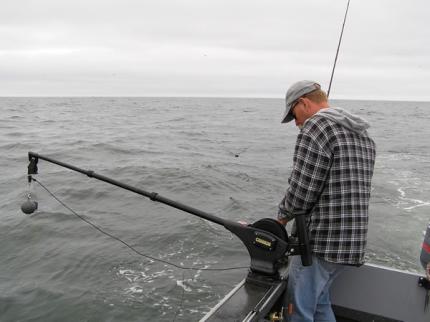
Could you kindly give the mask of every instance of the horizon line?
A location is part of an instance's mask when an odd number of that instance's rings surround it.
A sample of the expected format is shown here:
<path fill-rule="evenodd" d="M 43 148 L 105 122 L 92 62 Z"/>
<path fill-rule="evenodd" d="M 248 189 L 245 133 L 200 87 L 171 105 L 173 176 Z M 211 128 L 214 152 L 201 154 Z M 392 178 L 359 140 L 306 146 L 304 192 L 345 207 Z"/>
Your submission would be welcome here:
<path fill-rule="evenodd" d="M 26 96 L 15 96 L 9 95 L 5 96 L 1 95 L 0 98 L 196 98 L 219 99 L 279 99 L 284 100 L 284 97 L 262 96 L 210 96 L 192 95 L 188 96 L 184 95 L 168 95 L 158 96 L 150 95 L 146 96 L 140 95 L 78 95 L 48 95 Z M 430 100 L 404 99 L 392 99 L 370 98 L 329 98 L 329 100 L 340 101 L 375 101 L 398 102 L 421 102 L 423 103 L 430 102 Z"/>

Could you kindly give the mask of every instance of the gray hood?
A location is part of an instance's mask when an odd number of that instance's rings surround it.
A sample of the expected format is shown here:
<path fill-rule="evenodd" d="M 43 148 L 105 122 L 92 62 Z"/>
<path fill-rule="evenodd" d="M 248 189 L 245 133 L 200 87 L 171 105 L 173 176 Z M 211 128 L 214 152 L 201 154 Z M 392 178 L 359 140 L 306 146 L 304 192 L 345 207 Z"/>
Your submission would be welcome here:
<path fill-rule="evenodd" d="M 327 118 L 355 132 L 360 134 L 362 133 L 366 133 L 366 131 L 370 126 L 368 122 L 358 116 L 348 112 L 340 108 L 330 107 L 319 110 L 315 115 L 319 115 Z"/>

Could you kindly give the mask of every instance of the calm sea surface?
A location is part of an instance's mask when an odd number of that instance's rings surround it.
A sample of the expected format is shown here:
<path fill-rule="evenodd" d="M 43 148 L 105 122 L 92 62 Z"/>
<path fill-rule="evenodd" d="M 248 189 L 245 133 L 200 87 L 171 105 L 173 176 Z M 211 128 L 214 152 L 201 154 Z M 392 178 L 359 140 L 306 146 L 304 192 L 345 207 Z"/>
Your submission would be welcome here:
<path fill-rule="evenodd" d="M 164 98 L 0 98 L 0 321 L 196 321 L 246 275 L 246 270 L 217 272 L 185 271 L 140 257 L 118 242 L 102 234 L 73 215 L 36 184 L 31 188 L 39 203 L 39 210 L 33 215 L 24 215 L 19 208 L 27 193 L 27 151 L 33 151 L 110 177 L 225 218 L 252 222 L 264 217 L 273 217 L 287 184 L 297 130 L 294 126 L 279 124 L 284 102 L 278 99 Z M 370 213 L 368 262 L 420 272 L 419 255 L 424 231 L 430 218 L 430 103 L 407 102 L 333 101 L 332 105 L 346 108 L 368 120 L 378 149 Z M 247 266 L 249 262 L 247 252 L 239 240 L 221 227 L 131 193 L 41 160 L 37 178 L 77 213 L 147 254 L 168 261 L 189 266 L 220 267 Z"/>

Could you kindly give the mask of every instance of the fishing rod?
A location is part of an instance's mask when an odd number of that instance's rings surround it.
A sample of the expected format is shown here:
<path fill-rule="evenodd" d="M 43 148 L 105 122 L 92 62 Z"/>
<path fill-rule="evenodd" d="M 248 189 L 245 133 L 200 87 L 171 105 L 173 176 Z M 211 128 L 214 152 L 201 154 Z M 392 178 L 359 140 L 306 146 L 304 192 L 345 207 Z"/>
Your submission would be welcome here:
<path fill-rule="evenodd" d="M 233 221 L 225 219 L 167 198 L 155 192 L 148 192 L 144 190 L 97 173 L 92 170 L 86 170 L 64 162 L 56 160 L 52 158 L 32 152 L 28 152 L 28 182 L 38 181 L 31 176 L 38 174 L 38 163 L 40 159 L 74 171 L 143 196 L 148 198 L 153 201 L 158 202 L 183 211 L 222 226 L 228 230 L 240 239 L 247 249 L 251 259 L 250 269 L 250 273 L 262 274 L 268 276 L 278 276 L 278 270 L 285 256 L 300 255 L 304 266 L 308 266 L 312 264 L 312 260 L 307 232 L 305 225 L 304 213 L 296 214 L 297 237 L 288 237 L 286 230 L 279 222 L 271 218 L 264 218 L 259 220 L 252 224 L 246 225 Z M 37 202 L 31 199 L 30 192 L 21 208 L 24 213 L 29 214 L 33 213 L 38 207 Z"/>
<path fill-rule="evenodd" d="M 331 75 L 328 89 L 327 93 L 327 97 L 329 97 L 332 83 L 333 78 L 336 65 L 338 57 L 340 47 L 343 35 L 345 24 L 349 7 L 350 1 L 351 0 L 348 0 L 348 1 L 345 13 L 342 27 L 337 49 L 334 62 L 332 71 Z"/>

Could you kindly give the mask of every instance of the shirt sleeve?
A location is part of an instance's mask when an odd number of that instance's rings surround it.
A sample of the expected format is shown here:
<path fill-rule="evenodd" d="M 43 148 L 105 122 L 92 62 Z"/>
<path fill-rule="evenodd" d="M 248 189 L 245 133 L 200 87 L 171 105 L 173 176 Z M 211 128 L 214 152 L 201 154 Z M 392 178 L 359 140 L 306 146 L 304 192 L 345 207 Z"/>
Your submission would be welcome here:
<path fill-rule="evenodd" d="M 279 205 L 278 219 L 285 219 L 289 220 L 293 219 L 295 213 L 309 213 L 312 209 L 317 201 L 324 187 L 327 176 L 330 169 L 332 154 L 327 148 L 324 149 L 322 145 L 316 138 L 302 131 L 298 136 L 293 161 L 293 169 L 288 181 L 289 185 L 284 198 Z"/>

